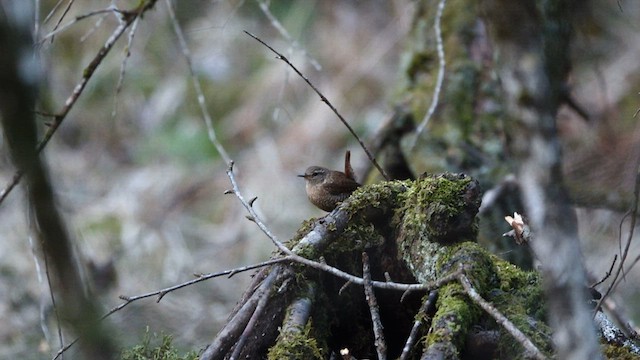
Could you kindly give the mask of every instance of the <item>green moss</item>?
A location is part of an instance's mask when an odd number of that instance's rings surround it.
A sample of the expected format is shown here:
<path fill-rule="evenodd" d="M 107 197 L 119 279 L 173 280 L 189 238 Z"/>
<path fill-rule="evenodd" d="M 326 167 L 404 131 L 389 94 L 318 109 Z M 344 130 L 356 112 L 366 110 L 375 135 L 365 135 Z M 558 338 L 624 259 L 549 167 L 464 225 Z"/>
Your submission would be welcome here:
<path fill-rule="evenodd" d="M 465 273 L 472 283 L 472 284 L 481 295 L 492 285 L 495 277 L 496 270 L 492 261 L 492 255 L 475 242 L 464 242 L 443 246 L 442 255 L 436 264 L 439 278 L 459 269 L 460 264 L 464 264 Z"/>
<path fill-rule="evenodd" d="M 443 174 L 441 175 L 424 177 L 418 180 L 405 192 L 400 195 L 403 205 L 397 210 L 397 217 L 402 219 L 402 228 L 405 233 L 405 238 L 414 238 L 420 241 L 440 242 L 449 240 L 452 230 L 457 228 L 454 223 L 460 214 L 464 213 L 468 204 L 462 196 L 473 180 L 469 177 L 460 177 L 455 174 Z M 477 225 L 475 229 L 468 229 L 477 231 Z M 428 239 L 423 238 L 428 234 Z"/>
<path fill-rule="evenodd" d="M 606 359 L 627 360 L 636 360 L 640 358 L 637 354 L 632 353 L 628 347 L 620 346 L 609 344 L 603 344 L 601 347 Z"/>
<path fill-rule="evenodd" d="M 432 322 L 432 332 L 427 336 L 426 341 L 427 347 L 437 344 L 451 346 L 440 350 L 444 352 L 446 358 L 459 358 L 459 349 L 463 348 L 466 335 L 472 325 L 476 323 L 481 313 L 478 307 L 470 303 L 462 287 L 459 283 L 451 283 L 442 287 L 439 291 L 439 295 L 437 305 L 438 310 L 435 315 Z"/>
<path fill-rule="evenodd" d="M 351 196 L 344 209 L 348 212 L 351 219 L 346 229 L 340 234 L 340 238 L 333 242 L 321 255 L 314 246 L 303 247 L 298 245 L 301 239 L 305 237 L 316 225 L 317 219 L 311 219 L 303 223 L 292 240 L 287 243 L 288 248 L 296 247 L 296 251 L 298 255 L 311 259 L 315 259 L 324 254 L 362 249 L 380 244 L 382 240 L 376 230 L 374 225 L 368 220 L 366 215 L 373 209 L 380 208 L 384 204 L 389 208 L 397 198 L 397 194 L 405 190 L 408 182 L 394 181 L 364 186 L 356 190 Z M 335 223 L 327 223 L 327 230 L 336 231 Z"/>
<path fill-rule="evenodd" d="M 147 327 L 141 344 L 135 346 L 130 349 L 123 350 L 120 358 L 123 360 L 193 360 L 198 359 L 198 355 L 194 350 L 183 355 L 179 355 L 177 351 L 172 344 L 172 339 L 171 335 L 161 334 L 160 337 L 156 334 L 151 335 L 149 332 L 149 327 Z"/>
<path fill-rule="evenodd" d="M 383 204 L 392 205 L 396 203 L 398 195 L 404 192 L 412 183 L 409 181 L 389 181 L 367 185 L 359 188 L 353 193 L 349 199 L 349 203 L 345 208 L 352 217 L 362 214 L 371 208 L 379 208 Z"/>
<path fill-rule="evenodd" d="M 400 229 L 398 240 L 399 253 L 403 255 L 406 262 L 420 281 L 431 281 L 438 277 L 434 272 L 437 267 L 436 264 L 448 250 L 437 244 L 451 238 L 452 222 L 463 212 L 466 205 L 461 195 L 472 180 L 468 178 L 454 178 L 450 176 L 433 176 L 420 179 L 400 195 L 402 204 L 397 211 L 395 217 Z M 460 237 L 457 241 L 464 241 Z M 428 259 L 424 255 L 428 253 Z M 468 229 L 473 233 L 473 229 Z"/>
<path fill-rule="evenodd" d="M 298 332 L 290 332 L 286 334 L 286 339 L 279 337 L 277 343 L 269 349 L 268 355 L 268 359 L 290 359 L 294 360 L 301 359 L 324 359 L 323 349 L 319 347 L 316 339 L 311 336 L 312 328 L 312 323 L 310 320 L 302 330 Z"/>
<path fill-rule="evenodd" d="M 458 269 L 462 263 L 465 267 L 465 273 L 478 293 L 492 303 L 537 345 L 546 354 L 552 354 L 550 328 L 544 323 L 545 315 L 544 298 L 537 273 L 524 271 L 489 253 L 475 242 L 477 231 L 476 214 L 480 196 L 476 182 L 469 177 L 456 174 L 426 175 L 415 181 L 394 181 L 365 186 L 355 191 L 344 208 L 350 215 L 351 219 L 343 234 L 327 248 L 323 255 L 329 264 L 340 264 L 343 270 L 357 275 L 360 270 L 359 254 L 364 249 L 381 245 L 384 240 L 377 225 L 384 223 L 392 229 L 399 255 L 418 281 L 422 283 L 432 282 Z M 431 332 L 425 339 L 427 347 L 433 345 L 448 356 L 459 356 L 469 329 L 477 324 L 500 330 L 499 356 L 503 358 L 520 358 L 524 352 L 520 345 L 467 297 L 458 283 L 454 282 L 441 287 Z M 299 335 L 303 337 L 292 344 L 294 348 L 311 349 L 310 357 L 317 356 L 312 352 L 321 348 L 310 336 Z M 293 358 L 301 354 L 291 349 L 287 352 L 274 353 L 274 357 Z"/>
<path fill-rule="evenodd" d="M 496 255 L 491 256 L 497 270 L 496 286 L 488 295 L 487 299 L 537 346 L 544 353 L 550 356 L 553 352 L 551 345 L 551 328 L 545 323 L 546 317 L 546 311 L 544 295 L 541 285 L 539 274 L 531 271 L 524 271 L 514 265 L 500 259 Z M 515 359 L 522 358 L 524 351 L 523 347 L 518 343 L 501 327 L 497 327 L 501 332 L 500 341 L 498 347 L 498 351 L 501 358 L 511 358 Z"/>
<path fill-rule="evenodd" d="M 371 223 L 359 221 L 357 222 L 350 222 L 350 223 L 340 236 L 340 238 L 329 246 L 325 252 L 327 254 L 357 251 L 361 252 L 365 249 L 381 245 L 385 241 Z"/>
<path fill-rule="evenodd" d="M 394 221 L 399 233 L 397 239 L 398 252 L 417 279 L 422 282 L 428 282 L 437 279 L 441 274 L 440 268 L 458 248 L 441 246 L 446 243 L 453 244 L 467 240 L 471 240 L 477 231 L 477 226 L 474 221 L 475 210 L 469 210 L 469 199 L 463 196 L 472 184 L 473 179 L 455 174 L 444 174 L 435 176 L 424 176 L 412 183 L 407 184 L 407 190 L 399 195 L 399 205 L 394 216 Z M 466 213 L 470 216 L 467 222 L 462 216 Z"/>
<path fill-rule="evenodd" d="M 399 252 L 418 280 L 423 283 L 436 280 L 458 269 L 462 263 L 465 267 L 465 273 L 478 293 L 492 302 L 545 353 L 552 354 L 550 331 L 544 320 L 544 300 L 537 273 L 523 271 L 489 253 L 474 241 L 478 226 L 473 218 L 477 204 L 470 179 L 452 174 L 445 175 L 424 177 L 407 187 L 407 191 L 401 194 L 401 206 L 396 214 L 396 222 L 399 229 L 398 244 Z M 483 319 L 492 319 L 469 300 L 458 283 L 450 283 L 441 288 L 436 312 L 432 324 L 432 331 L 426 338 L 427 347 L 434 346 L 446 356 L 459 356 L 469 329 Z M 522 348 L 500 327 L 492 320 L 484 320 L 502 331 L 499 353 L 504 358 L 516 358 L 524 353 Z M 461 214 L 466 214 L 470 219 L 460 219 Z"/>

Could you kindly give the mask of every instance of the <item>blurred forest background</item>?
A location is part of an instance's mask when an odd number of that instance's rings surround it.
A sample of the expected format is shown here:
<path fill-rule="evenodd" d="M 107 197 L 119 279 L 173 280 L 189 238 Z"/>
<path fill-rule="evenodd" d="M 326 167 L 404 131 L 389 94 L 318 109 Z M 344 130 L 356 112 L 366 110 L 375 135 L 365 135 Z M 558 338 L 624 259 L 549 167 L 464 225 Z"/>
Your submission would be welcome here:
<path fill-rule="evenodd" d="M 187 66 L 164 1 L 158 1 L 139 23 L 129 49 L 126 36 L 119 39 L 42 155 L 49 166 L 59 203 L 73 237 L 90 292 L 107 310 L 123 302 L 117 296 L 142 294 L 191 279 L 194 273 L 216 272 L 266 260 L 275 248 L 246 216 L 236 197 L 222 193 L 231 187 L 225 172 L 227 166 L 209 141 Z M 338 119 L 308 86 L 264 47 L 242 32 L 251 31 L 290 58 L 315 84 L 365 140 L 371 141 L 403 98 L 409 64 L 405 55 L 416 8 L 416 1 L 226 1 L 184 0 L 173 2 L 218 136 L 233 160 L 240 185 L 246 197 L 258 196 L 255 206 L 278 238 L 289 239 L 304 220 L 324 214 L 307 202 L 303 180 L 295 176 L 312 164 L 340 169 L 345 150 L 351 150 L 356 173 L 368 166 L 363 152 Z M 640 150 L 640 128 L 636 112 L 640 105 L 640 1 L 593 1 L 580 17 L 573 50 L 573 69 L 569 82 L 573 99 L 589 114 L 588 122 L 567 106 L 557 117 L 565 151 L 565 175 L 576 201 L 585 266 L 595 279 L 603 278 L 629 229 L 619 225 L 631 203 Z M 0 358 L 48 359 L 57 351 L 56 326 L 39 249 L 32 236 L 22 188 L 18 187 L 0 206 Z M 218 278 L 168 294 L 159 304 L 150 299 L 135 302 L 109 318 L 117 339 L 126 346 L 139 342 L 148 326 L 150 332 L 173 334 L 177 347 L 197 350 L 209 343 L 250 280 L 249 272 L 230 278 Z M 82 77 L 83 70 L 119 23 L 112 11 L 85 18 L 44 40 L 69 5 L 61 26 L 78 16 L 108 6 L 107 2 L 62 1 L 55 12 L 56 0 L 40 0 L 37 39 L 43 74 L 38 112 L 43 133 L 52 114 L 59 110 Z M 445 117 L 436 115 L 408 158 L 415 172 L 466 171 L 464 162 L 456 161 L 465 147 L 463 135 L 450 128 Z M 612 297 L 623 313 L 640 323 L 640 269 L 636 266 Z M 0 185 L 3 189 L 15 172 L 3 139 L 0 143 Z M 510 228 L 488 218 L 481 234 L 488 247 Z M 511 170 L 476 172 L 486 190 L 501 182 Z M 459 11 L 459 1 L 449 0 L 442 22 L 447 23 L 447 11 Z M 125 9 L 136 7 L 138 1 L 111 1 L 114 6 Z M 484 143 L 499 153 L 503 139 L 499 136 Z M 447 101 L 447 81 L 461 81 L 446 74 L 441 102 Z M 117 92 L 124 58 L 128 58 L 121 87 Z M 632 246 L 632 260 L 640 253 L 637 239 Z M 112 265 L 116 276 L 100 271 Z"/>

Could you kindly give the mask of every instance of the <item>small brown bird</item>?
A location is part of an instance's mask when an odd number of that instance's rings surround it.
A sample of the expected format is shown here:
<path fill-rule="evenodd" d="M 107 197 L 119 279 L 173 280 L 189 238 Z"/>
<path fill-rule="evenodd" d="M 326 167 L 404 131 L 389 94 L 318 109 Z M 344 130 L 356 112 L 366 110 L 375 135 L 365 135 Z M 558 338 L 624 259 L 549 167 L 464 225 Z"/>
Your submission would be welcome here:
<path fill-rule="evenodd" d="M 314 205 L 323 210 L 329 212 L 336 208 L 337 204 L 348 198 L 360 185 L 355 179 L 349 165 L 348 171 L 349 175 L 339 171 L 331 170 L 317 166 L 312 166 L 307 168 L 304 175 L 297 175 L 304 178 L 306 182 L 306 192 L 309 199 Z"/>

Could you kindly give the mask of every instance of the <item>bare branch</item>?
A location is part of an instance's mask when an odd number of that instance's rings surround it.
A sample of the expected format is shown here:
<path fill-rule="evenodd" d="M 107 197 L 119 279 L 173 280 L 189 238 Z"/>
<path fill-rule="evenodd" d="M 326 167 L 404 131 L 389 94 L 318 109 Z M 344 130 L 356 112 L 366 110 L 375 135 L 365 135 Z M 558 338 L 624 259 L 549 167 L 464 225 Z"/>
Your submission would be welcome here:
<path fill-rule="evenodd" d="M 375 340 L 374 341 L 379 360 L 386 360 L 387 347 L 385 341 L 383 330 L 383 326 L 380 318 L 378 304 L 373 289 L 368 256 L 366 252 L 362 253 L 364 291 L 366 299 L 368 303 L 371 315 Z"/>
<path fill-rule="evenodd" d="M 201 87 L 199 79 L 194 70 L 191 54 L 186 42 L 182 29 L 178 22 L 170 0 L 165 0 L 167 7 L 179 44 L 188 66 L 200 109 L 206 125 L 209 139 L 223 159 L 225 163 L 229 164 L 232 160 L 218 139 L 214 128 L 213 123 L 205 102 L 205 97 Z"/>
<path fill-rule="evenodd" d="M 638 214 L 638 203 L 640 199 L 640 165 L 638 165 L 636 169 L 636 178 L 634 192 L 634 198 L 633 207 L 631 211 L 631 220 L 630 227 L 626 243 L 623 251 L 620 257 L 621 260 L 616 270 L 614 277 L 606 291 L 600 299 L 596 307 L 596 311 L 607 298 L 619 283 L 620 281 L 620 275 L 624 280 L 624 267 L 633 237 L 635 227 Z"/>
<path fill-rule="evenodd" d="M 428 124 L 434 113 L 437 107 L 445 73 L 445 57 L 441 29 L 441 20 L 445 5 L 446 0 L 440 0 L 438 4 L 435 20 L 434 27 L 436 38 L 436 46 L 439 62 L 439 67 L 438 74 L 431 103 L 429 108 L 424 118 L 416 129 L 416 134 L 410 148 L 414 149 L 418 139 Z"/>
<path fill-rule="evenodd" d="M 58 0 L 56 3 L 47 15 L 42 23 L 46 24 L 51 18 L 55 13 L 61 4 L 62 4 L 63 0 Z M 72 5 L 75 1 L 76 0 L 69 0 L 66 7 L 56 25 L 56 27 L 58 26 Z"/>
<path fill-rule="evenodd" d="M 426 322 L 431 320 L 427 318 L 431 312 L 435 310 L 435 305 L 437 298 L 438 294 L 438 290 L 432 290 L 429 294 L 427 298 L 424 302 L 417 316 L 409 336 L 405 344 L 401 355 L 399 360 L 407 360 L 412 349 L 414 345 L 417 340 L 422 323 Z"/>
<path fill-rule="evenodd" d="M 44 36 L 40 41 L 43 42 L 49 39 L 75 25 L 79 22 L 94 16 L 102 15 L 107 14 L 119 14 L 122 12 L 114 6 L 112 6 L 105 8 L 96 10 L 77 16 L 66 24 L 58 28 L 59 23 L 57 24 L 55 29 Z M 72 3 L 70 3 L 63 14 L 59 21 L 61 21 L 68 11 Z"/>
<path fill-rule="evenodd" d="M 272 14 L 267 3 L 263 0 L 259 0 L 258 3 L 261 10 L 269 20 L 271 24 L 290 45 L 292 48 L 300 50 L 304 56 L 314 68 L 315 70 L 320 71 L 322 70 L 322 67 L 317 60 L 310 56 L 306 50 L 300 46 L 298 42 L 294 40 L 278 19 Z"/>
<path fill-rule="evenodd" d="M 541 360 L 547 359 L 547 357 L 527 338 L 525 334 L 520 331 L 517 327 L 502 314 L 492 305 L 481 297 L 473 287 L 467 277 L 463 272 L 458 275 L 458 280 L 463 287 L 467 295 L 479 306 L 487 313 L 495 319 L 497 323 L 504 327 L 534 358 Z"/>
<path fill-rule="evenodd" d="M 592 288 L 592 289 L 601 284 L 609 278 L 613 272 L 614 267 L 617 261 L 618 255 L 616 254 L 613 259 L 611 265 L 609 269 L 601 279 L 589 286 Z"/>
<path fill-rule="evenodd" d="M 165 295 L 176 290 L 204 281 L 209 279 L 226 275 L 232 276 L 238 273 L 247 271 L 283 262 L 287 262 L 293 260 L 289 257 L 282 257 L 273 259 L 260 263 L 214 273 L 204 274 L 196 274 L 197 278 L 159 290 L 135 296 L 122 296 L 118 297 L 126 302 L 117 306 L 104 316 L 102 317 L 104 318 L 121 309 L 128 305 L 130 303 L 142 299 L 157 296 L 156 302 L 160 302 Z"/>
<path fill-rule="evenodd" d="M 66 100 L 61 110 L 54 118 L 43 138 L 37 145 L 37 151 L 40 152 L 47 144 L 51 138 L 73 107 L 84 90 L 88 82 L 104 59 L 108 54 L 115 43 L 130 25 L 139 17 L 154 6 L 157 0 L 151 0 L 141 4 L 138 8 L 130 11 L 121 11 L 123 20 L 110 36 L 89 64 L 83 71 L 83 75 L 80 81 L 75 87 L 71 94 Z M 9 184 L 0 193 L 0 203 L 2 203 L 6 197 L 20 181 L 23 175 L 23 171 L 19 170 L 15 172 L 13 177 Z"/>
<path fill-rule="evenodd" d="M 232 161 L 227 162 L 229 165 L 226 172 L 228 176 L 233 187 L 233 192 L 240 201 L 250 215 L 252 221 L 256 223 L 262 232 L 273 242 L 276 247 L 284 253 L 291 256 L 295 255 L 270 231 L 270 230 L 264 223 L 258 215 L 254 208 L 252 206 L 253 200 L 247 201 L 242 194 L 240 190 L 233 171 L 234 162 Z"/>
<path fill-rule="evenodd" d="M 121 295 L 119 298 L 126 301 L 111 309 L 99 319 L 103 320 L 134 302 L 146 298 L 157 296 L 156 302 L 159 303 L 165 295 L 179 289 L 204 281 L 209 279 L 227 275 L 229 278 L 238 273 L 243 272 L 284 262 L 291 261 L 290 257 L 283 257 L 273 259 L 260 263 L 223 271 L 214 273 L 204 274 L 196 274 L 197 278 L 159 290 L 138 295 L 130 296 Z M 59 350 L 53 359 L 55 360 L 76 343 L 80 340 L 79 336 L 66 346 Z"/>
<path fill-rule="evenodd" d="M 379 164 L 352 127 L 348 123 L 332 104 L 313 84 L 307 77 L 290 62 L 287 58 L 265 42 L 253 34 L 245 30 L 244 32 L 276 54 L 276 58 L 283 61 L 299 75 L 313 90 L 327 106 L 331 109 L 359 143 L 369 159 L 386 180 L 390 180 L 390 178 Z"/>
<path fill-rule="evenodd" d="M 116 117 L 118 104 L 118 96 L 121 92 L 124 81 L 127 62 L 130 57 L 134 38 L 140 20 L 139 16 L 133 23 L 129 32 L 128 40 L 125 49 L 125 53 L 120 67 L 120 71 L 119 76 L 114 95 L 113 107 L 111 115 L 113 121 Z"/>

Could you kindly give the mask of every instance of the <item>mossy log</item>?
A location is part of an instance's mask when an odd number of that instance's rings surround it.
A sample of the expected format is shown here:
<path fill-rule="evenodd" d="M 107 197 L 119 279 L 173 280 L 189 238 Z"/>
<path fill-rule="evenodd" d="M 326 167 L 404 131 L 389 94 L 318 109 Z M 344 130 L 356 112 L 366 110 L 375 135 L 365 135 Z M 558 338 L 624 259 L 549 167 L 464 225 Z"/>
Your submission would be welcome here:
<path fill-rule="evenodd" d="M 362 251 L 370 257 L 373 279 L 383 282 L 431 284 L 462 268 L 475 290 L 518 327 L 545 356 L 553 356 L 551 334 L 545 320 L 545 302 L 537 272 L 524 271 L 488 252 L 475 242 L 478 227 L 476 217 L 481 195 L 477 182 L 465 174 L 422 175 L 417 181 L 394 181 L 364 186 L 326 217 L 306 221 L 288 245 L 298 255 L 324 263 L 358 276 L 362 274 Z M 256 275 L 254 284 L 243 297 L 224 328 L 203 355 L 201 359 L 251 358 L 290 359 L 326 359 L 346 347 L 355 358 L 373 358 L 375 353 L 374 338 L 369 311 L 362 287 L 311 267 L 292 262 L 265 268 Z M 468 297 L 459 282 L 452 281 L 440 286 L 434 313 L 419 312 L 427 290 L 406 293 L 396 290 L 375 288 L 390 359 L 400 355 L 415 320 L 420 318 L 424 322 L 422 339 L 413 346 L 410 357 L 416 359 L 500 358 L 505 359 L 527 358 L 531 354 Z"/>

